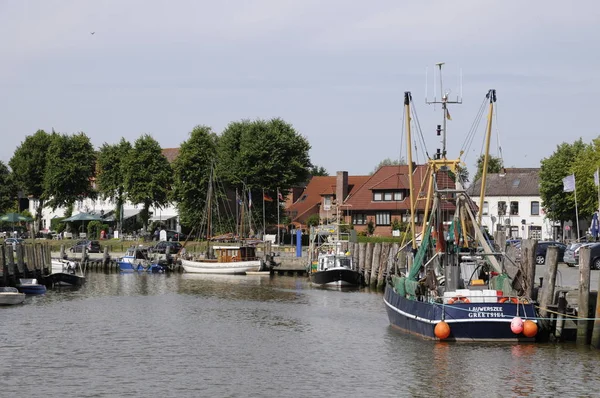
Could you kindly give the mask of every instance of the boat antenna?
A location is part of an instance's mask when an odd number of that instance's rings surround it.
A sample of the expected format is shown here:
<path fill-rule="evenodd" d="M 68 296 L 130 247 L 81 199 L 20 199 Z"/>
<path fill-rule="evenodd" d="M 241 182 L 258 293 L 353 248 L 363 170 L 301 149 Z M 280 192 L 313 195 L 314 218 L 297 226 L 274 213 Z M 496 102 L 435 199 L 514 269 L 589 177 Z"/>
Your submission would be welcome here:
<path fill-rule="evenodd" d="M 437 150 L 437 153 L 434 155 L 436 159 L 447 159 L 447 150 L 446 146 L 447 138 L 447 120 L 452 120 L 448 108 L 448 104 L 462 104 L 462 95 L 457 97 L 456 101 L 449 100 L 449 91 L 444 92 L 443 84 L 442 67 L 445 62 L 440 62 L 435 64 L 438 68 L 439 74 L 439 82 L 441 97 L 439 101 L 437 99 L 434 92 L 434 97 L 433 101 L 426 100 L 426 104 L 441 104 L 443 116 L 441 125 L 437 125 L 437 135 L 441 137 L 442 148 Z M 435 92 L 435 70 L 434 72 L 434 90 Z M 462 73 L 460 78 L 462 82 Z M 462 93 L 462 86 L 461 91 Z"/>

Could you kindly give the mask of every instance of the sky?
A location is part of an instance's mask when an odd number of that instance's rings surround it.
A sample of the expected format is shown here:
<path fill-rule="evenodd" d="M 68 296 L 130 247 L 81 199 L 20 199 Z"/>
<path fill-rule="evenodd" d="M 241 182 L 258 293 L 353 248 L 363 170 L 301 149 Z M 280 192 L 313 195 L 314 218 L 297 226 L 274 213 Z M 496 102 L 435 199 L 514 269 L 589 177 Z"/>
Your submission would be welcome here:
<path fill-rule="evenodd" d="M 397 0 L 228 0 L 214 1 L 192 0 L 0 0 L 0 160 L 6 164 L 25 137 L 40 129 L 68 134 L 85 132 L 96 146 L 116 143 L 123 137 L 132 142 L 147 132 L 165 148 L 180 146 L 195 125 L 207 125 L 220 134 L 232 120 L 283 118 L 311 144 L 310 157 L 313 164 L 324 167 L 330 174 L 343 170 L 353 175 L 368 175 L 383 159 L 407 158 L 403 122 L 403 92 L 411 90 L 421 130 L 413 120 L 412 131 L 415 138 L 423 134 L 427 153 L 417 144 L 412 158 L 420 164 L 441 145 L 434 128 L 443 119 L 439 106 L 426 105 L 425 98 L 434 99 L 432 70 L 437 62 L 444 62 L 444 88 L 453 100 L 462 93 L 463 104 L 450 107 L 452 120 L 448 122 L 448 157 L 455 158 L 462 147 L 468 149 L 462 157 L 472 176 L 483 147 L 485 115 L 470 146 L 465 146 L 465 139 L 489 88 L 498 90 L 490 153 L 503 158 L 506 167 L 539 167 L 541 159 L 551 156 L 559 144 L 581 138 L 587 143 L 598 137 L 597 98 L 600 88 L 600 2 L 592 0 L 565 1 Z"/>

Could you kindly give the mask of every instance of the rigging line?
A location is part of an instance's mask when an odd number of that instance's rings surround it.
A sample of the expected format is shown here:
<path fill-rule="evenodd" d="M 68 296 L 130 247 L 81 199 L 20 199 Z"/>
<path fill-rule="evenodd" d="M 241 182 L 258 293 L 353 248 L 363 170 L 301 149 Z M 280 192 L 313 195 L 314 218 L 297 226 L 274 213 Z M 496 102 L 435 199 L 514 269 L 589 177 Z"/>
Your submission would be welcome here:
<path fill-rule="evenodd" d="M 504 167 L 504 162 L 501 143 L 500 142 L 500 132 L 497 112 L 498 114 L 498 106 L 497 102 L 494 108 L 494 112 L 496 131 L 496 136 L 498 151 L 501 161 L 501 166 Z"/>
<path fill-rule="evenodd" d="M 431 159 L 427 150 L 423 133 L 415 106 L 411 95 L 411 102 L 412 104 L 411 109 L 413 113 L 417 129 L 419 133 L 420 138 L 421 138 L 423 150 L 425 154 L 427 159 Z"/>
<path fill-rule="evenodd" d="M 476 115 L 475 119 L 474 119 L 461 149 L 465 154 L 465 159 L 469 151 L 474 140 L 474 138 L 478 129 L 484 113 L 485 111 L 485 107 L 487 100 L 485 96 Z"/>

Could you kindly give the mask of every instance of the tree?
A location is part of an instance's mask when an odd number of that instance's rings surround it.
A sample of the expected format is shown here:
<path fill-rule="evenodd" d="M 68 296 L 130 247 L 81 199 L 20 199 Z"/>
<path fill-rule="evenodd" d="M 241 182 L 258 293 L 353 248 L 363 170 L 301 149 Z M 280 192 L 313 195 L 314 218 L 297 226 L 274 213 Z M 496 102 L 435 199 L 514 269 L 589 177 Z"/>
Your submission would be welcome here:
<path fill-rule="evenodd" d="M 542 159 L 539 177 L 540 179 L 540 195 L 543 202 L 543 207 L 546 214 L 549 219 L 562 222 L 575 219 L 575 205 L 573 193 L 564 193 L 562 179 L 566 176 L 572 174 L 572 165 L 575 160 L 585 149 L 585 143 L 580 139 L 573 144 L 563 143 L 558 145 L 556 150 L 550 157 Z"/>
<path fill-rule="evenodd" d="M 268 121 L 261 120 L 251 121 L 246 120 L 230 123 L 218 140 L 218 151 L 219 157 L 218 174 L 226 179 L 229 183 L 241 188 L 255 191 L 254 197 L 261 197 L 263 188 L 266 192 L 276 192 L 277 188 L 284 192 L 308 179 L 311 165 L 309 158 L 310 146 L 306 138 L 298 134 L 291 125 L 280 119 L 272 119 Z"/>
<path fill-rule="evenodd" d="M 144 134 L 135 141 L 134 145 L 124 163 L 126 171 L 124 175 L 125 188 L 129 199 L 133 204 L 143 204 L 143 209 L 140 214 L 143 221 L 144 228 L 146 228 L 150 217 L 149 210 L 151 206 L 161 208 L 168 204 L 172 177 L 172 170 L 168 161 L 162 153 L 159 143 L 148 134 Z"/>
<path fill-rule="evenodd" d="M 38 130 L 35 134 L 26 137 L 24 141 L 18 146 L 9 162 L 13 175 L 13 180 L 18 189 L 22 190 L 24 194 L 31 196 L 39 200 L 35 218 L 36 224 L 34 228 L 35 232 L 40 231 L 41 215 L 45 200 L 44 193 L 44 176 L 47 164 L 48 150 L 52 141 L 56 137 L 56 133 L 49 134 L 42 130 Z"/>
<path fill-rule="evenodd" d="M 112 145 L 105 143 L 103 145 L 98 153 L 97 172 L 97 189 L 103 198 L 109 198 L 116 203 L 116 212 L 119 223 L 119 230 L 121 230 L 120 219 L 121 210 L 125 200 L 125 194 L 126 196 L 124 177 L 126 173 L 126 165 L 127 157 L 131 153 L 132 145 L 123 138 L 118 144 Z"/>
<path fill-rule="evenodd" d="M 498 173 L 502 170 L 503 164 L 501 157 L 496 157 L 489 154 L 487 169 L 487 173 Z M 485 157 L 485 155 L 481 155 L 477 160 L 476 164 L 477 170 L 473 180 L 474 182 L 478 180 L 482 176 Z"/>
<path fill-rule="evenodd" d="M 594 182 L 594 175 L 600 165 L 600 137 L 593 140 L 591 144 L 585 146 L 573 161 L 571 168 L 572 173 L 575 175 L 578 205 L 578 213 L 581 218 L 588 218 L 592 216 L 595 211 L 599 209 L 598 194 L 598 188 Z"/>
<path fill-rule="evenodd" d="M 310 175 L 314 177 L 315 176 L 327 176 L 329 175 L 327 171 L 324 167 L 315 165 L 312 165 L 310 169 Z"/>
<path fill-rule="evenodd" d="M 179 154 L 173 163 L 174 180 L 173 187 L 173 197 L 177 204 L 181 224 L 189 227 L 200 225 L 206 206 L 207 193 L 211 171 L 216 159 L 217 137 L 210 127 L 204 126 L 196 126 L 190 134 L 189 139 L 181 144 Z"/>
<path fill-rule="evenodd" d="M 4 163 L 5 162 L 0 161 L 0 214 L 4 214 L 15 205 L 15 201 L 17 196 L 16 188 L 11 174 L 8 168 Z"/>
<path fill-rule="evenodd" d="M 96 158 L 95 152 L 90 140 L 83 132 L 72 135 L 59 134 L 55 137 L 48 148 L 47 164 L 43 182 L 44 192 L 43 196 L 48 200 L 48 205 L 53 209 L 63 206 L 68 206 L 87 197 L 95 198 L 96 194 L 92 186 L 92 181 L 95 174 Z"/>
<path fill-rule="evenodd" d="M 318 226 L 320 222 L 320 218 L 318 214 L 313 214 L 309 216 L 306 221 L 307 226 L 311 227 L 312 226 Z"/>
<path fill-rule="evenodd" d="M 397 159 L 385 158 L 387 159 L 382 160 L 373 170 L 370 174 L 372 175 L 373 174 L 378 171 L 381 167 L 385 166 L 389 166 L 400 165 L 406 164 L 406 162 L 403 158 Z"/>

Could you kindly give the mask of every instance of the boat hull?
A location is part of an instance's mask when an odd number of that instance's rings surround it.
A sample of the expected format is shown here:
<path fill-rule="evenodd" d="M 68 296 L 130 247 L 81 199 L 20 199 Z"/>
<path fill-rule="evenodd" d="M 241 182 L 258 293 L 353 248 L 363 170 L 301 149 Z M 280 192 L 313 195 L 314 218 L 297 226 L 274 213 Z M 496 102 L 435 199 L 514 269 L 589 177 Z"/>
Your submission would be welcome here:
<path fill-rule="evenodd" d="M 261 261 L 258 260 L 227 262 L 208 262 L 185 260 L 181 260 L 185 272 L 192 273 L 217 274 L 234 274 L 244 275 L 248 272 L 257 272 L 261 266 Z"/>
<path fill-rule="evenodd" d="M 55 272 L 45 277 L 44 281 L 48 282 L 53 285 L 66 286 L 81 286 L 85 283 L 86 277 L 70 273 L 62 272 Z"/>
<path fill-rule="evenodd" d="M 337 286 L 359 286 L 362 282 L 362 275 L 358 271 L 342 268 L 335 269 L 331 269 L 324 271 L 319 271 L 311 273 L 310 278 L 312 283 L 320 285 Z"/>
<path fill-rule="evenodd" d="M 18 291 L 27 295 L 40 295 L 45 294 L 47 290 L 45 286 L 43 285 L 38 284 L 35 284 L 31 285 L 21 285 L 17 286 Z"/>
<path fill-rule="evenodd" d="M 14 292 L 0 292 L 0 305 L 15 305 L 20 304 L 24 302 L 26 296 L 24 293 Z"/>
<path fill-rule="evenodd" d="M 519 316 L 523 319 L 530 319 L 535 322 L 536 312 L 533 304 L 496 303 L 464 303 L 448 305 L 412 300 L 406 298 L 396 293 L 392 286 L 388 282 L 385 289 L 384 300 L 390 323 L 394 327 L 409 333 L 421 336 L 427 339 L 438 339 L 434 333 L 435 326 L 443 320 L 450 326 L 450 336 L 445 340 L 454 341 L 532 341 L 536 339 L 526 337 L 522 334 L 514 334 L 511 329 L 511 322 L 514 317 Z"/>

